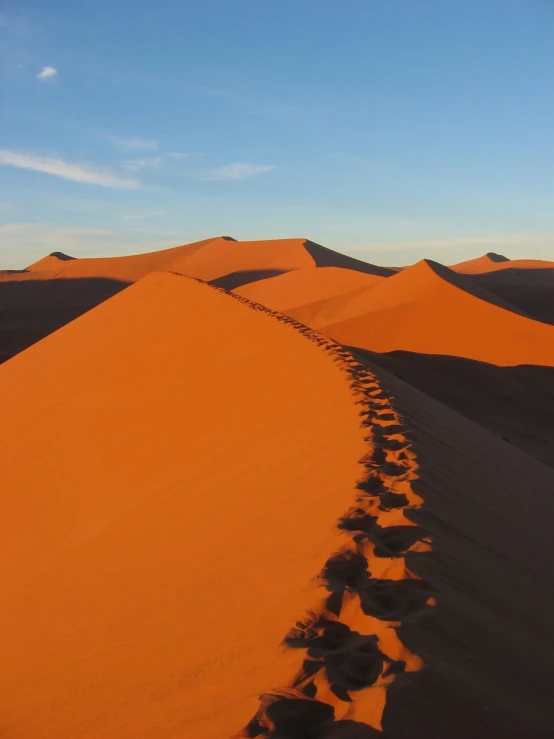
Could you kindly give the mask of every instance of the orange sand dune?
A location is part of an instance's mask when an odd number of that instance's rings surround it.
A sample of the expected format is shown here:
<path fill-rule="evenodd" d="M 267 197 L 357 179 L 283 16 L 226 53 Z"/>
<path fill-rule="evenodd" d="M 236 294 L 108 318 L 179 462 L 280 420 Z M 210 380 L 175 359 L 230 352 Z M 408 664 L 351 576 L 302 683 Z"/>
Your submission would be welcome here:
<path fill-rule="evenodd" d="M 371 375 L 321 337 L 306 338 L 306 332 L 211 287 L 178 275 L 156 272 L 0 367 L 0 400 L 4 420 L 0 441 L 4 454 L 2 519 L 4 552 L 0 564 L 0 585 L 5 603 L 0 616 L 2 638 L 0 683 L 2 729 L 5 737 L 109 739 L 232 736 L 256 714 L 269 728 L 288 721 L 273 704 L 259 707 L 258 694 L 284 688 L 307 691 L 296 706 L 307 704 L 340 721 L 345 714 L 378 729 L 389 686 L 399 671 L 418 671 L 423 663 L 398 640 L 399 604 L 392 596 L 398 584 L 414 609 L 432 605 L 422 580 L 408 574 L 403 551 L 428 552 L 429 546 L 401 508 L 417 508 L 422 500 L 410 490 L 417 469 L 398 420 Z M 294 630 L 295 650 L 280 646 L 295 621 L 318 603 L 324 590 L 314 578 L 324 566 L 337 575 L 332 555 L 340 550 L 369 564 L 358 576 L 369 595 L 376 586 L 384 602 L 370 600 L 379 616 L 363 614 L 352 585 L 344 595 L 344 608 L 322 607 L 321 618 L 352 646 L 340 655 L 354 661 L 349 667 L 356 694 L 377 679 L 354 705 L 344 690 L 338 699 L 321 669 L 313 683 L 301 677 L 303 628 Z M 365 407 L 366 426 L 375 426 L 378 445 L 363 465 L 359 461 L 372 450 L 359 413 Z M 348 534 L 376 522 L 357 545 Z M 368 494 L 355 487 L 365 477 L 378 485 Z M 342 534 L 336 523 L 358 499 L 358 508 L 344 517 Z M 307 699 L 311 684 L 319 700 Z M 372 663 L 369 678 L 359 667 Z"/>
<path fill-rule="evenodd" d="M 438 604 L 421 624 L 406 623 L 399 631 L 405 643 L 424 659 L 427 668 L 408 684 L 394 683 L 389 692 L 384 718 L 386 739 L 524 739 L 531 737 L 546 739 L 553 734 L 554 694 L 551 685 L 554 660 L 554 549 L 552 542 L 554 471 L 385 371 L 373 368 L 385 393 L 392 395 L 396 410 L 404 415 L 421 468 L 421 481 L 425 501 L 421 512 L 413 515 L 432 538 L 435 554 L 411 563 L 414 570 L 436 588 Z"/>
<path fill-rule="evenodd" d="M 531 270 L 540 269 L 550 269 L 554 268 L 554 262 L 550 261 L 526 259 L 511 260 L 503 256 L 492 253 L 489 253 L 481 257 L 456 264 L 449 268 L 456 272 L 466 274 L 480 274 L 503 270 L 512 270 L 527 269 Z"/>
<path fill-rule="evenodd" d="M 339 308 L 334 319 L 327 315 L 325 325 L 316 319 L 309 305 L 289 312 L 295 319 L 313 326 L 341 343 L 378 352 L 403 351 L 464 357 L 503 366 L 523 364 L 554 366 L 554 329 L 510 310 L 510 305 L 462 275 L 456 275 L 441 265 L 425 260 L 357 295 L 355 301 L 345 308 Z"/>
<path fill-rule="evenodd" d="M 371 276 L 392 274 L 390 270 L 365 263 L 333 251 L 305 239 L 290 239 L 238 242 L 229 237 L 219 237 L 155 252 L 120 257 L 75 259 L 59 252 L 55 252 L 29 266 L 26 270 L 0 272 L 0 362 L 6 360 L 129 285 L 154 271 L 173 271 L 211 281 L 228 289 L 294 270 L 318 267 L 330 267 Z"/>
<path fill-rule="evenodd" d="M 479 259 L 457 265 L 451 268 L 458 272 L 465 273 L 477 284 L 512 304 L 531 317 L 544 322 L 554 324 L 554 262 L 537 260 L 508 260 L 496 262 L 488 260 L 488 255 Z"/>
<path fill-rule="evenodd" d="M 371 286 L 381 281 L 385 277 L 362 273 L 354 270 L 335 267 L 322 267 L 315 269 L 303 269 L 294 271 L 281 275 L 253 282 L 235 289 L 234 292 L 273 309 L 286 313 L 290 309 L 317 301 Z"/>
<path fill-rule="evenodd" d="M 133 282 L 154 271 L 174 271 L 207 280 L 213 280 L 235 272 L 248 272 L 269 271 L 282 272 L 316 266 L 334 266 L 360 270 L 364 272 L 387 275 L 389 271 L 384 268 L 376 267 L 338 253 L 305 239 L 298 238 L 255 241 L 236 241 L 229 237 L 219 237 L 155 252 L 119 257 L 72 259 L 59 253 L 47 256 L 27 268 L 27 278 L 51 279 L 100 277 L 129 282 Z"/>

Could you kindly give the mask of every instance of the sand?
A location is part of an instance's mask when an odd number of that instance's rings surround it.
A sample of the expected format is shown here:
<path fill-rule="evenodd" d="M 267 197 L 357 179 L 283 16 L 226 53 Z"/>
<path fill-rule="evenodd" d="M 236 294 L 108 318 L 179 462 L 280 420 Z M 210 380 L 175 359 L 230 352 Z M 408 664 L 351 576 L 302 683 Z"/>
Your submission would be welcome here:
<path fill-rule="evenodd" d="M 462 358 L 407 352 L 394 352 L 386 354 L 363 352 L 363 356 L 374 366 L 379 366 L 480 425 L 493 433 L 509 445 L 513 445 L 548 465 L 554 468 L 554 367 L 523 365 L 512 367 L 503 367 Z"/>
<path fill-rule="evenodd" d="M 393 396 L 396 409 L 406 417 L 413 449 L 422 467 L 417 489 L 424 497 L 424 507 L 414 517 L 433 539 L 433 554 L 410 564 L 437 592 L 437 604 L 423 624 L 406 623 L 399 629 L 404 642 L 424 658 L 427 669 L 407 683 L 396 682 L 390 689 L 384 720 L 386 738 L 403 739 L 446 737 L 453 739 L 549 737 L 552 733 L 554 706 L 551 675 L 554 662 L 554 551 L 550 527 L 554 514 L 554 474 L 553 470 L 383 370 L 372 366 L 384 390 Z"/>
<path fill-rule="evenodd" d="M 330 298 L 373 286 L 383 280 L 383 276 L 366 274 L 355 270 L 333 267 L 322 267 L 315 269 L 300 269 L 277 276 L 253 282 L 234 289 L 235 293 L 260 303 L 271 309 L 287 313 L 292 309 L 319 301 L 326 301 Z"/>
<path fill-rule="evenodd" d="M 548 269 L 554 268 L 554 262 L 545 260 L 520 259 L 512 260 L 501 255 L 489 253 L 481 257 L 456 264 L 451 267 L 452 270 L 463 274 L 482 274 L 492 272 L 510 270 L 519 270 L 523 269 L 527 270 Z"/>
<path fill-rule="evenodd" d="M 343 344 L 380 353 L 396 351 L 406 351 L 426 354 L 455 356 L 502 366 L 525 364 L 554 366 L 554 331 L 552 327 L 524 316 L 514 307 L 462 276 L 457 275 L 441 265 L 425 260 L 356 295 L 355 300 L 342 298 L 338 306 L 336 299 L 329 312 L 322 303 L 316 306 L 316 321 L 313 316 L 313 307 L 306 306 L 290 311 L 291 316 L 314 327 Z"/>
<path fill-rule="evenodd" d="M 344 592 L 344 607 L 331 614 L 326 587 L 314 578 L 339 550 L 369 559 L 372 577 L 394 583 L 409 576 L 401 552 L 429 550 L 400 508 L 378 510 L 379 496 L 364 496 L 353 513 L 358 481 L 374 470 L 375 458 L 359 463 L 372 450 L 359 416 L 363 393 L 376 396 L 367 407 L 384 435 L 395 417 L 373 379 L 321 339 L 203 284 L 175 274 L 154 274 L 2 365 L 1 402 L 6 417 L 14 420 L 3 428 L 2 449 L 11 463 L 4 476 L 3 522 L 7 533 L 0 573 L 7 604 L 0 621 L 3 636 L 2 665 L 3 726 L 7 736 L 62 737 L 212 736 L 236 734 L 257 712 L 266 721 L 287 721 L 258 706 L 259 693 L 302 685 L 302 649 L 283 649 L 282 641 L 309 608 L 353 633 L 355 651 L 362 632 L 378 672 L 356 684 L 356 692 L 378 680 L 353 707 L 350 697 L 335 697 L 323 672 L 317 679 L 318 702 L 337 719 L 364 720 L 379 729 L 388 686 L 399 670 L 420 670 L 422 661 L 404 649 L 393 628 L 403 620 L 395 610 L 388 619 L 362 613 L 351 588 Z M 383 468 L 383 484 L 397 486 L 409 507 L 419 507 L 421 500 L 409 491 L 417 465 L 404 451 L 390 470 Z M 342 515 L 356 528 L 356 512 L 362 504 L 373 513 L 376 530 L 358 546 L 337 524 Z M 378 558 L 372 554 L 387 525 L 408 531 L 405 542 L 385 544 Z M 396 460 L 403 436 L 395 430 L 390 453 Z"/>
<path fill-rule="evenodd" d="M 4 607 L 0 610 L 0 734 L 7 739 L 214 739 L 439 739 L 551 737 L 554 708 L 551 675 L 554 658 L 554 550 L 551 544 L 554 479 L 554 328 L 547 320 L 551 306 L 553 264 L 506 259 L 493 253 L 450 269 L 429 260 L 398 270 L 361 263 L 303 239 L 240 243 L 223 236 L 151 254 L 103 259 L 75 259 L 55 252 L 21 272 L 0 273 L 0 349 L 9 360 L 0 367 L 1 443 L 4 454 L 2 508 L 5 553 L 0 563 Z"/>
<path fill-rule="evenodd" d="M 469 275 L 474 282 L 515 306 L 532 318 L 554 325 L 554 262 L 541 260 L 510 260 L 496 255 L 486 255 L 485 257 L 456 265 L 451 268 L 455 271 Z"/>
<path fill-rule="evenodd" d="M 368 276 L 391 274 L 389 270 L 364 263 L 328 249 L 306 239 L 288 239 L 238 242 L 230 237 L 218 237 L 155 252 L 118 257 L 76 259 L 57 251 L 19 271 L 0 271 L 0 362 L 8 359 L 103 301 L 154 271 L 172 271 L 210 281 L 227 289 L 234 288 L 295 270 L 318 267 L 335 267 L 339 272 L 362 273 Z"/>

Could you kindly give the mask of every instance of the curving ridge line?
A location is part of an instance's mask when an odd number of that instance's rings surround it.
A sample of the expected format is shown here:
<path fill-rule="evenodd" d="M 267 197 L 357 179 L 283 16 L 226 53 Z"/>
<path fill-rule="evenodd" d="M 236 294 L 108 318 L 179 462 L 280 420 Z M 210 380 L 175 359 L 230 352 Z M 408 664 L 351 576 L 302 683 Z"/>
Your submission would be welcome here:
<path fill-rule="evenodd" d="M 327 737 L 333 724 L 357 723 L 381 732 L 388 687 L 404 673 L 417 672 L 423 668 L 424 662 L 404 646 L 397 631 L 403 621 L 420 617 L 436 602 L 430 587 L 409 568 L 409 556 L 431 552 L 431 542 L 407 516 L 408 510 L 421 508 L 423 499 L 412 490 L 412 482 L 418 478 L 418 463 L 402 419 L 372 373 L 340 345 L 287 316 L 229 291 L 231 297 L 290 325 L 323 348 L 350 375 L 350 383 L 361 409 L 362 425 L 366 430 L 367 453 L 360 461 L 362 471 L 354 504 L 336 524 L 345 534 L 345 544 L 329 557 L 318 577 L 321 587 L 321 597 L 284 638 L 283 642 L 288 648 L 304 650 L 303 666 L 287 685 L 262 694 L 257 713 L 234 738 L 263 739 L 295 739 L 300 736 Z"/>

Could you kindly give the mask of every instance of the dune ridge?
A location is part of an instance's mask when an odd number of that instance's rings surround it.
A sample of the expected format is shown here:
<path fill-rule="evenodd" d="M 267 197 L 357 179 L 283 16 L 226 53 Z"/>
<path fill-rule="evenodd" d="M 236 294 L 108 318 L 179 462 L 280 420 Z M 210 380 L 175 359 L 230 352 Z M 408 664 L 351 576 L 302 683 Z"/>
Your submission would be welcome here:
<path fill-rule="evenodd" d="M 325 307 L 325 300 L 315 316 L 309 306 L 293 309 L 289 314 L 309 325 L 317 319 L 318 330 L 343 344 L 380 353 L 401 351 L 458 356 L 502 366 L 525 364 L 554 366 L 554 332 L 552 327 L 521 314 L 520 311 L 462 275 L 458 275 L 441 265 L 425 260 L 357 294 L 353 299 L 347 296 L 343 314 L 337 311 L 336 320 L 319 321 L 318 316 Z"/>
<path fill-rule="evenodd" d="M 410 572 L 406 557 L 430 545 L 403 513 L 420 501 L 409 492 L 414 466 L 393 413 L 375 385 L 334 342 L 287 317 L 183 275 L 156 272 L 2 366 L 1 400 L 6 414 L 22 405 L 12 388 L 22 388 L 33 419 L 40 408 L 41 422 L 27 423 L 23 414 L 12 413 L 19 431 L 2 434 L 5 453 L 31 455 L 22 469 L 12 465 L 4 474 L 7 487 L 27 490 L 26 496 L 9 496 L 3 516 L 10 531 L 6 558 L 0 565 L 4 590 L 10 594 L 9 608 L 0 616 L 5 664 L 12 662 L 17 651 L 18 673 L 0 681 L 9 708 L 4 724 L 51 739 L 74 734 L 131 739 L 146 728 L 168 738 L 177 725 L 205 739 L 237 730 L 248 718 L 244 707 L 256 703 L 250 691 L 257 674 L 265 679 L 256 689 L 273 696 L 246 730 L 261 737 L 271 725 L 291 726 L 309 721 L 326 733 L 349 722 L 379 728 L 389 685 L 404 671 L 420 670 L 422 663 L 396 638 L 396 625 L 431 606 L 429 590 Z M 209 403 L 182 388 L 184 363 L 191 364 L 187 348 L 206 341 L 206 327 L 189 308 L 197 304 L 208 327 L 227 325 L 210 364 L 192 371 L 204 384 L 207 371 L 217 379 L 222 354 L 264 368 L 268 354 L 281 345 L 303 364 L 316 359 L 317 376 L 303 377 L 308 386 L 291 401 L 280 400 L 272 413 L 290 414 L 307 427 L 297 441 L 304 453 L 281 465 L 271 440 L 279 439 L 280 423 L 264 424 L 249 443 L 274 466 L 272 473 L 251 471 L 233 445 L 250 438 L 250 424 L 209 426 L 221 413 L 218 391 Z M 209 546 L 203 555 L 218 584 L 212 589 L 190 553 L 203 551 L 215 528 L 227 531 L 227 548 L 255 526 L 268 534 L 255 537 L 272 564 L 271 574 L 287 583 L 277 589 L 265 571 L 237 580 L 220 547 Z M 212 474 L 193 474 L 196 455 L 206 445 L 226 473 L 238 475 L 257 505 L 239 520 L 219 520 L 240 505 Z M 313 661 L 313 645 L 305 649 L 308 630 L 288 628 L 303 612 L 300 594 L 317 610 L 325 654 Z M 242 370 L 225 415 L 228 425 L 244 406 L 259 414 L 260 396 Z M 244 683 L 237 683 L 234 651 L 255 649 Z M 319 441 L 306 432 L 312 423 L 328 423 L 327 406 L 344 428 L 331 428 Z M 359 501 L 335 526 L 340 513 L 352 505 L 362 449 L 366 489 L 358 488 Z M 375 448 L 368 442 L 356 404 L 366 392 L 363 421 L 377 426 Z M 273 403 L 289 358 L 283 358 L 264 402 Z M 291 531 L 284 562 L 268 531 L 277 526 L 277 538 Z M 195 448 L 183 456 L 183 433 L 189 423 L 203 426 L 187 443 Z M 308 513 L 320 523 L 306 536 L 296 528 Z M 183 608 L 178 592 L 184 590 L 203 606 Z M 308 581 L 332 552 L 324 567 L 324 585 Z M 240 603 L 255 591 L 253 611 L 246 617 Z M 283 487 L 291 506 L 275 518 Z M 290 365 L 284 383 L 296 382 L 300 367 Z M 298 675 L 314 661 L 318 669 L 305 680 Z M 117 397 L 115 417 L 101 399 Z M 320 470 L 312 470 L 314 444 L 319 448 Z M 117 445 L 129 436 L 133 447 L 123 454 Z M 260 483 L 266 487 L 267 503 L 259 508 Z M 193 506 L 195 525 L 182 530 Z M 320 386 L 319 411 L 309 406 Z M 57 464 L 55 451 L 62 444 L 64 463 Z M 238 559 L 249 557 L 249 547 L 242 547 Z M 299 550 L 300 562 L 286 562 Z M 222 597 L 227 618 L 219 618 Z M 309 503 L 316 508 L 297 516 Z M 269 345 L 259 349 L 262 334 Z M 249 325 L 258 332 L 243 335 Z M 93 374 L 83 374 L 92 361 Z M 36 377 L 37 361 L 44 370 Z"/>
<path fill-rule="evenodd" d="M 322 591 L 318 601 L 285 637 L 284 644 L 305 654 L 302 667 L 287 686 L 262 694 L 258 711 L 245 728 L 236 736 L 250 739 L 268 737 L 274 732 L 283 737 L 296 736 L 300 730 L 314 737 L 325 736 L 331 723 L 367 725 L 381 733 L 387 689 L 400 674 L 420 671 L 424 662 L 402 644 L 397 631 L 405 618 L 418 619 L 436 602 L 431 589 L 409 567 L 409 555 L 430 553 L 431 542 L 406 514 L 421 507 L 423 500 L 412 488 L 412 482 L 419 479 L 417 460 L 407 436 L 404 422 L 370 370 L 355 359 L 351 353 L 295 320 L 239 295 L 228 293 L 254 310 L 260 310 L 291 326 L 329 353 L 349 375 L 360 413 L 369 451 L 360 461 L 364 473 L 357 486 L 358 494 L 355 503 L 338 522 L 338 528 L 348 535 L 344 545 L 329 557 L 318 577 Z"/>
<path fill-rule="evenodd" d="M 234 292 L 273 309 L 285 313 L 291 309 L 348 293 L 355 290 L 368 287 L 381 281 L 383 277 L 340 267 L 318 267 L 291 271 L 277 276 L 251 282 L 236 288 Z"/>
<path fill-rule="evenodd" d="M 524 269 L 532 270 L 550 268 L 554 268 L 554 262 L 546 260 L 530 259 L 517 259 L 513 260 L 501 255 L 493 253 L 488 253 L 475 259 L 469 260 L 450 266 L 450 269 L 458 273 L 472 275 L 476 275 L 493 272 L 508 270 Z"/>
<path fill-rule="evenodd" d="M 56 251 L 19 271 L 0 271 L 0 362 L 5 361 L 101 302 L 155 271 L 170 271 L 212 282 L 227 289 L 234 289 L 253 282 L 300 270 L 333 269 L 370 279 L 379 279 L 376 275 L 387 275 L 389 271 L 330 250 L 305 238 L 297 238 L 249 241 L 238 241 L 226 235 L 157 251 L 116 257 L 74 258 Z"/>

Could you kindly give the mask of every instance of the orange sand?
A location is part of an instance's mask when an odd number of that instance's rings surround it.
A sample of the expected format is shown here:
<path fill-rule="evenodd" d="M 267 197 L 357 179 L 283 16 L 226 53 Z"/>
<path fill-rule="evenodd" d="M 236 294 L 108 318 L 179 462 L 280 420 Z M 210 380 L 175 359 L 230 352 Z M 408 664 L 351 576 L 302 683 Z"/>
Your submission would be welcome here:
<path fill-rule="evenodd" d="M 383 280 L 382 276 L 366 274 L 353 270 L 336 267 L 322 267 L 315 269 L 301 269 L 247 284 L 235 289 L 235 293 L 260 303 L 271 309 L 280 311 L 285 313 L 294 308 L 355 290 L 369 287 Z"/>
<path fill-rule="evenodd" d="M 507 259 L 491 254 L 449 269 L 428 260 L 398 271 L 364 264 L 303 239 L 245 242 L 219 238 L 149 254 L 115 258 L 71 260 L 54 253 L 19 273 L 0 273 L 5 324 L 52 332 L 57 323 L 44 324 L 47 311 L 60 311 L 58 326 L 131 282 L 137 283 L 0 366 L 1 447 L 4 453 L 2 511 L 4 555 L 0 561 L 0 586 L 6 603 L 0 613 L 0 735 L 9 739 L 166 739 L 262 736 L 278 729 L 280 695 L 330 711 L 337 723 L 312 732 L 315 739 L 371 738 L 383 725 L 387 738 L 448 736 L 455 739 L 545 735 L 554 706 L 546 687 L 553 659 L 551 584 L 554 568 L 550 538 L 552 469 L 506 443 L 508 420 L 533 440 L 537 418 L 524 387 L 528 375 L 548 399 L 554 356 L 554 327 L 528 317 L 548 319 L 554 263 Z M 439 359 L 450 376 L 426 381 L 431 395 L 453 382 L 461 413 L 478 417 L 470 403 L 487 405 L 470 386 L 488 373 L 494 410 L 480 420 L 496 437 L 409 386 Z M 333 661 L 303 648 L 284 648 L 283 639 L 330 639 L 346 629 L 352 642 L 337 655 L 354 687 L 332 684 Z M 248 303 L 249 299 L 278 310 L 346 344 L 379 352 L 404 350 L 381 361 L 409 379 L 409 385 L 379 369 L 377 382 L 368 353 L 351 354 L 298 324 Z M 361 557 L 367 567 L 355 584 L 333 589 L 331 568 L 342 557 Z M 241 272 L 235 298 L 181 274 L 215 280 Z M 508 384 L 505 366 L 518 364 L 518 372 Z M 524 422 L 515 400 L 526 403 Z M 257 729 L 243 729 L 254 716 Z"/>
<path fill-rule="evenodd" d="M 456 264 L 450 267 L 453 271 L 466 274 L 480 274 L 503 270 L 529 269 L 529 270 L 554 268 L 554 262 L 542 260 L 533 260 L 525 259 L 511 260 L 496 254 L 488 254 L 481 257 Z"/>
<path fill-rule="evenodd" d="M 73 736 L 123 739 L 127 737 L 228 736 L 255 712 L 258 692 L 286 683 L 301 657 L 278 646 L 295 618 L 310 604 L 317 589 L 312 579 L 341 539 L 333 526 L 352 501 L 365 441 L 346 374 L 318 347 L 291 328 L 208 287 L 178 276 L 155 273 L 3 365 L 0 387 L 3 423 L 1 445 L 8 464 L 3 471 L 3 555 L 0 566 L 4 606 L 0 617 L 2 725 L 7 737 L 54 739 Z"/>
<path fill-rule="evenodd" d="M 237 271 L 288 271 L 316 266 L 337 266 L 387 274 L 388 270 L 363 263 L 301 238 L 254 241 L 236 241 L 229 237 L 218 237 L 155 252 L 119 257 L 72 259 L 59 259 L 54 255 L 50 255 L 29 266 L 25 279 L 63 279 L 100 277 L 128 282 L 134 282 L 154 271 L 173 271 L 207 280 L 212 280 Z M 3 280 L 23 279 L 12 273 L 4 273 Z"/>
<path fill-rule="evenodd" d="M 504 366 L 523 364 L 554 366 L 554 328 L 514 312 L 506 302 L 460 275 L 456 275 L 445 267 L 425 260 L 353 296 L 345 296 L 289 311 L 293 317 L 314 327 L 341 343 L 378 352 L 405 351 L 463 357 Z"/>

